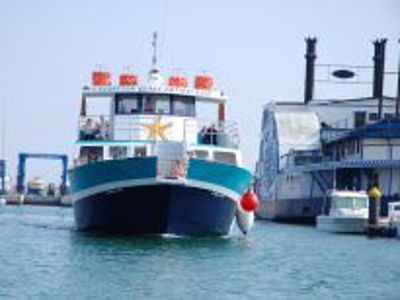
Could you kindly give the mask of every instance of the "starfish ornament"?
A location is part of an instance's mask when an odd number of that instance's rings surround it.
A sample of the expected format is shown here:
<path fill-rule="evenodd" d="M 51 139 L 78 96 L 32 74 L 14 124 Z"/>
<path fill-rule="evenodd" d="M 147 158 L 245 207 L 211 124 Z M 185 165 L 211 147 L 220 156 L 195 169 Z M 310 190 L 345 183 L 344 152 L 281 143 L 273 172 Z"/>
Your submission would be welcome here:
<path fill-rule="evenodd" d="M 165 131 L 169 129 L 172 125 L 171 123 L 163 124 L 161 124 L 161 117 L 159 114 L 153 124 L 143 124 L 142 126 L 148 129 L 149 131 L 148 139 L 151 140 L 158 140 L 158 138 L 161 138 L 161 140 L 166 140 Z"/>

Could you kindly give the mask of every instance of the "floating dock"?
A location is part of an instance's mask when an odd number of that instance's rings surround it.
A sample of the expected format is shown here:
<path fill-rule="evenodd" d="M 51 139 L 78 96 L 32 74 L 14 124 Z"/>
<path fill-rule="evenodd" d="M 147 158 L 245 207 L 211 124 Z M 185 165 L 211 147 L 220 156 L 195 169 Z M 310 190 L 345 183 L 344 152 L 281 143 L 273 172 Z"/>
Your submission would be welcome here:
<path fill-rule="evenodd" d="M 14 194 L 12 195 L 5 195 L 6 205 L 30 205 L 51 206 L 72 206 L 71 198 L 67 195 L 63 196 L 49 196 L 29 195 Z"/>

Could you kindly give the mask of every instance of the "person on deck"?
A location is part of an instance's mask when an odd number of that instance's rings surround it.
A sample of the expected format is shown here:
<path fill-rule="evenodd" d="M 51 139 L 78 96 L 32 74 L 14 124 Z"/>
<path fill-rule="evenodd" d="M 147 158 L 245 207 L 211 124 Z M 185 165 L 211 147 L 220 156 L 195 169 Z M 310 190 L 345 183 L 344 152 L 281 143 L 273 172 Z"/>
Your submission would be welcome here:
<path fill-rule="evenodd" d="M 218 143 L 218 131 L 215 125 L 210 125 L 212 126 L 207 129 L 207 137 L 208 135 L 210 140 L 209 144 L 217 145 Z"/>
<path fill-rule="evenodd" d="M 97 123 L 95 122 L 90 118 L 89 117 L 86 121 L 86 123 L 84 124 L 82 132 L 84 141 L 85 140 L 92 140 L 96 139 L 96 136 L 99 132 L 100 134 L 100 129 Z"/>

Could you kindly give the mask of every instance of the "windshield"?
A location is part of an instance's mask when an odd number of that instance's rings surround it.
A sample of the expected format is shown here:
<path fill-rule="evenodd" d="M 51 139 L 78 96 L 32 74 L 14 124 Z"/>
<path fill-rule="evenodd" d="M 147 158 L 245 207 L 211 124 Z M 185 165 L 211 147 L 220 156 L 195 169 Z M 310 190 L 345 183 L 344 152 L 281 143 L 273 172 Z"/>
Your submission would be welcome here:
<path fill-rule="evenodd" d="M 195 116 L 195 98 L 190 96 L 167 95 L 163 94 L 120 94 L 116 96 L 115 105 L 115 113 L 119 115 L 142 114 L 153 114 L 170 115 L 191 117 Z"/>
<path fill-rule="evenodd" d="M 357 209 L 367 208 L 368 206 L 368 199 L 366 198 L 355 198 L 354 201 L 354 207 Z"/>
<path fill-rule="evenodd" d="M 335 197 L 333 198 L 332 199 L 332 208 L 339 209 L 358 209 L 367 208 L 368 206 L 368 198 L 366 197 Z"/>

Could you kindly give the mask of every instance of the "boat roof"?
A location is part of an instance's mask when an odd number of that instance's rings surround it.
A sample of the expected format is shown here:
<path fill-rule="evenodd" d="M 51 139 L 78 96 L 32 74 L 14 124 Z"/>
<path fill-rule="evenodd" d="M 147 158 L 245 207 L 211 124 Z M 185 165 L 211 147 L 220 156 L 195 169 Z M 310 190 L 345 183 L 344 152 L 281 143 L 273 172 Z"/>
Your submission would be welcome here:
<path fill-rule="evenodd" d="M 341 191 L 337 190 L 331 190 L 333 191 L 329 191 L 328 194 L 331 197 L 336 197 L 336 199 L 343 197 L 344 198 L 352 197 L 353 198 L 363 198 L 368 197 L 367 193 L 364 191 L 351 191 L 345 190 Z"/>
<path fill-rule="evenodd" d="M 366 105 L 366 102 L 372 102 L 370 105 L 375 107 L 378 100 L 377 98 L 369 97 L 361 97 L 357 98 L 335 99 L 314 99 L 305 105 L 303 100 L 271 101 L 264 105 L 264 109 L 267 109 L 283 107 L 287 108 L 294 107 L 297 109 L 300 107 L 306 108 L 310 106 L 318 106 L 345 105 L 347 106 L 351 104 L 356 105 Z M 382 98 L 384 107 L 385 106 L 391 107 L 395 105 L 396 98 L 388 96 L 383 96 Z"/>
<path fill-rule="evenodd" d="M 202 90 L 190 88 L 176 88 L 165 85 L 166 86 L 89 86 L 85 86 L 82 90 L 82 95 L 86 97 L 106 97 L 113 96 L 117 94 L 134 94 L 138 93 L 145 94 L 163 94 L 168 95 L 189 96 L 194 97 L 198 100 L 206 102 L 214 102 L 219 103 L 227 101 L 227 96 L 220 90 Z"/>

